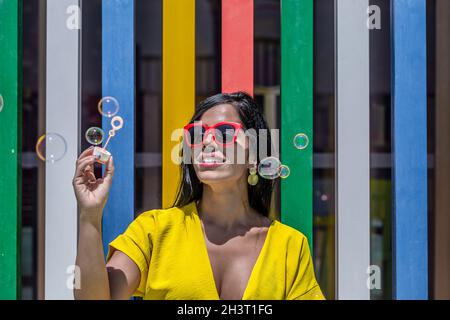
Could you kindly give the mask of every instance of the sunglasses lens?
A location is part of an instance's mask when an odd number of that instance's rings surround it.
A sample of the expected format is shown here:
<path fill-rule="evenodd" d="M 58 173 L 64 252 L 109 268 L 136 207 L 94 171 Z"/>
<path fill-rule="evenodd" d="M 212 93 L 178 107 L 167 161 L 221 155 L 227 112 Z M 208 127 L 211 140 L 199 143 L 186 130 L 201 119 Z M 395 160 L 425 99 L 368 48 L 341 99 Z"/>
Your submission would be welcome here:
<path fill-rule="evenodd" d="M 188 131 L 188 140 L 191 145 L 196 145 L 202 143 L 203 138 L 205 130 L 202 126 L 192 126 Z"/>
<path fill-rule="evenodd" d="M 216 128 L 216 141 L 223 144 L 232 143 L 235 135 L 236 130 L 235 130 L 234 126 L 228 124 L 224 124 L 219 126 Z"/>

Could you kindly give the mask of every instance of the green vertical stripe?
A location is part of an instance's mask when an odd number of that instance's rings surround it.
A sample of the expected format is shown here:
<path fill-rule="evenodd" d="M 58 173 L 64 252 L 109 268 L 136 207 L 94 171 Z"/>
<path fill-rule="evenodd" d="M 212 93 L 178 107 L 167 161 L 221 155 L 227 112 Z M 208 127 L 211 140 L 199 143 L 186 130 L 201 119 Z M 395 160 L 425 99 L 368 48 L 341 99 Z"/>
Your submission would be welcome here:
<path fill-rule="evenodd" d="M 281 91 L 281 162 L 290 167 L 290 177 L 281 181 L 281 214 L 282 222 L 287 224 L 303 233 L 308 239 L 312 252 L 312 225 L 313 213 L 312 209 L 313 167 L 313 75 L 313 0 L 283 0 L 281 10 L 281 52 L 282 68 Z M 308 135 L 309 143 L 305 149 L 299 150 L 294 146 L 293 139 L 299 132 Z"/>
<path fill-rule="evenodd" d="M 3 108 L 0 112 L 0 299 L 18 299 L 20 290 L 20 274 L 19 270 L 20 262 L 21 196 L 21 111 L 21 0 L 0 0 L 0 90 L 4 103 Z"/>

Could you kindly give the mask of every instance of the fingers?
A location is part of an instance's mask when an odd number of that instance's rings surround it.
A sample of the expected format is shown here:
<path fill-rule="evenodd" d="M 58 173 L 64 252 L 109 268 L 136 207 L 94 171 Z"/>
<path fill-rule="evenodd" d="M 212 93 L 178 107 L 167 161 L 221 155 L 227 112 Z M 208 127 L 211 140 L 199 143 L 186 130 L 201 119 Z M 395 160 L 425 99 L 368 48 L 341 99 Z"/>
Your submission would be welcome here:
<path fill-rule="evenodd" d="M 89 163 L 89 165 L 85 167 L 84 172 L 86 174 L 92 172 L 93 172 L 93 167 L 94 169 L 93 165 L 90 165 Z"/>
<path fill-rule="evenodd" d="M 96 159 L 96 157 L 94 156 L 87 156 L 87 157 L 77 160 L 76 165 L 75 179 L 84 176 L 84 172 L 88 165 L 93 165 Z"/>
<path fill-rule="evenodd" d="M 103 188 L 104 179 L 102 178 L 98 178 L 100 179 L 96 179 L 96 181 L 91 183 L 91 182 L 87 184 L 87 189 L 88 187 L 90 191 L 99 190 L 102 188 Z"/>
<path fill-rule="evenodd" d="M 80 160 L 84 158 L 93 154 L 93 151 L 94 147 L 92 146 L 82 152 L 79 157 L 78 160 Z"/>
<path fill-rule="evenodd" d="M 94 165 L 89 164 L 89 165 L 86 166 L 83 172 L 84 172 L 84 175 L 87 176 L 94 175 L 95 177 L 94 170 Z"/>
<path fill-rule="evenodd" d="M 91 171 L 86 171 L 85 173 L 85 177 L 86 177 L 88 182 L 91 183 L 91 184 L 96 182 L 97 180 L 95 174 Z"/>
<path fill-rule="evenodd" d="M 86 173 L 90 171 L 92 171 L 93 166 L 88 163 L 88 165 L 84 167 L 84 162 L 83 162 L 87 157 L 92 156 L 94 148 L 93 145 L 82 152 L 76 162 L 76 169 L 74 179 L 82 176 Z M 81 163 L 83 163 L 83 167 L 81 169 L 80 166 Z"/>
<path fill-rule="evenodd" d="M 114 174 L 115 167 L 114 166 L 113 157 L 111 156 L 108 161 L 106 166 L 105 173 L 104 177 L 103 177 L 106 182 L 111 182 L 112 178 Z"/>

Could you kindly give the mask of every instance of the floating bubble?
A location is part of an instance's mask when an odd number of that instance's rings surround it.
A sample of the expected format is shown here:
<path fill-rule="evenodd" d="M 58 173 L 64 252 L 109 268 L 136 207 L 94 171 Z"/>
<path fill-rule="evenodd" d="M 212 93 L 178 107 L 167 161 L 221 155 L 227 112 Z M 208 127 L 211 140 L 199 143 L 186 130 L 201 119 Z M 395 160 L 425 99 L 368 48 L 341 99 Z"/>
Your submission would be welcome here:
<path fill-rule="evenodd" d="M 36 153 L 39 159 L 43 161 L 52 163 L 56 162 L 60 160 L 65 156 L 67 149 L 67 145 L 65 139 L 60 135 L 56 133 L 48 133 L 41 136 L 38 140 L 36 144 Z"/>
<path fill-rule="evenodd" d="M 104 136 L 104 131 L 100 128 L 96 127 L 92 127 L 87 130 L 85 135 L 87 142 L 93 145 L 99 145 L 103 142 Z"/>
<path fill-rule="evenodd" d="M 309 139 L 307 135 L 303 133 L 300 133 L 296 135 L 293 140 L 294 145 L 296 148 L 301 150 L 306 148 L 307 147 L 309 143 Z"/>
<path fill-rule="evenodd" d="M 117 100 L 113 97 L 103 97 L 98 104 L 98 111 L 104 116 L 108 118 L 110 118 L 114 116 L 118 113 L 119 109 L 119 104 Z"/>
<path fill-rule="evenodd" d="M 281 165 L 278 170 L 279 176 L 279 177 L 284 179 L 288 177 L 289 177 L 290 173 L 290 171 L 289 167 L 285 165 Z"/>
<path fill-rule="evenodd" d="M 261 177 L 272 180 L 278 178 L 279 176 L 279 171 L 280 163 L 279 159 L 278 159 L 274 157 L 268 157 L 261 160 L 258 166 L 258 172 Z"/>
<path fill-rule="evenodd" d="M 4 101 L 2 96 L 0 93 L 0 112 L 1 112 L 4 106 Z"/>

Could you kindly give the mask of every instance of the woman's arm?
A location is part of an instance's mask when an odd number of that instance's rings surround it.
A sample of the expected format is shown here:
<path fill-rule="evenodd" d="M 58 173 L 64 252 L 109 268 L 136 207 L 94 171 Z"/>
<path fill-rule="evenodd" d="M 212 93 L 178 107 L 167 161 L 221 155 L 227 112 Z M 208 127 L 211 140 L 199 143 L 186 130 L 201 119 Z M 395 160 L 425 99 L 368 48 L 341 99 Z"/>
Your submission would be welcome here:
<path fill-rule="evenodd" d="M 84 212 L 80 213 L 80 231 L 76 263 L 80 271 L 80 288 L 74 290 L 75 299 L 100 299 L 104 300 L 129 299 L 136 290 L 139 284 L 140 278 L 140 270 L 132 260 L 126 255 L 120 251 L 115 251 L 105 266 L 101 229 L 101 220 L 96 218 L 91 218 L 97 216 Z"/>
<path fill-rule="evenodd" d="M 79 235 L 76 260 L 77 269 L 79 273 L 78 277 L 80 281 L 79 286 L 74 289 L 74 299 L 129 299 L 137 288 L 140 280 L 140 271 L 133 261 L 120 251 L 115 251 L 108 263 L 106 265 L 103 249 L 101 224 L 103 209 L 106 203 L 114 172 L 114 166 L 112 157 L 108 163 L 103 178 L 97 179 L 93 171 L 95 159 L 93 155 L 93 148 L 89 148 L 82 153 L 77 161 L 73 185 L 80 213 L 79 220 Z"/>
<path fill-rule="evenodd" d="M 101 214 L 89 213 L 81 210 L 79 222 L 79 237 L 77 250 L 76 265 L 78 266 L 80 283 L 79 288 L 74 290 L 74 295 L 76 300 L 93 299 L 111 299 L 111 295 L 107 271 L 104 260 L 101 227 Z"/>

